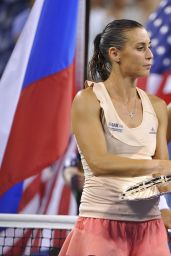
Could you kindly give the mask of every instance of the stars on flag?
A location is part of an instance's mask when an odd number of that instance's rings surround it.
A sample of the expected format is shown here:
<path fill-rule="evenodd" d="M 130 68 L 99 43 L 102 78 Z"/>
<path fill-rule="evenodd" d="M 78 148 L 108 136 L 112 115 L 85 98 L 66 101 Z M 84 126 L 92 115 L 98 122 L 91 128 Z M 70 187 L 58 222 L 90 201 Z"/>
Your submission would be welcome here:
<path fill-rule="evenodd" d="M 165 0 L 161 2 L 159 7 L 155 12 L 151 14 L 149 18 L 149 22 L 147 24 L 147 29 L 149 32 L 151 40 L 152 47 L 152 51 L 154 56 L 153 67 L 152 65 L 151 73 L 154 73 L 161 74 L 164 72 L 171 71 L 171 0 Z"/>

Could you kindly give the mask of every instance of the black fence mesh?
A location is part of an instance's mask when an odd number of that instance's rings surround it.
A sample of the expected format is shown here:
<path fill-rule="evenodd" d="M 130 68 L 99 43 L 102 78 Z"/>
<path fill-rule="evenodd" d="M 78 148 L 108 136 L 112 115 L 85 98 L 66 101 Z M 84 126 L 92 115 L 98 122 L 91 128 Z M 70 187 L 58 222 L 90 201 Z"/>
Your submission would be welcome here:
<path fill-rule="evenodd" d="M 19 228 L 15 227 L 17 228 L 1 228 L 0 231 L 0 255 L 3 256 L 25 256 L 29 255 L 34 256 L 57 256 L 63 244 L 66 237 L 70 230 L 58 229 L 31 228 Z"/>

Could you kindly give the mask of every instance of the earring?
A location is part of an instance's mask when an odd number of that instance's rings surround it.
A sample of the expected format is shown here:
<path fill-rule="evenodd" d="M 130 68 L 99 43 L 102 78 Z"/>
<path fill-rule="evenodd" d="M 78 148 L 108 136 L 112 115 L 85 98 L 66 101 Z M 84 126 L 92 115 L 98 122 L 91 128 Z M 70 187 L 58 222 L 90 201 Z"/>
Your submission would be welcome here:
<path fill-rule="evenodd" d="M 119 65 L 120 63 L 120 57 L 117 62 Z"/>

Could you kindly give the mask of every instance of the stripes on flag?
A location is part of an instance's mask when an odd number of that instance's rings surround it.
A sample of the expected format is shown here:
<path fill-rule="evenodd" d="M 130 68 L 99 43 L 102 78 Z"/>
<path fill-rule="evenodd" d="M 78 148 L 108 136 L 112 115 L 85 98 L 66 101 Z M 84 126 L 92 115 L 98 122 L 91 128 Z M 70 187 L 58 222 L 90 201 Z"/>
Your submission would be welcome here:
<path fill-rule="evenodd" d="M 170 103 L 171 101 L 171 43 L 171 0 L 163 0 L 160 4 L 156 11 L 150 15 L 149 20 L 146 26 L 150 36 L 151 40 L 152 50 L 154 57 L 153 63 L 149 77 L 145 78 L 138 79 L 138 86 L 147 91 L 160 97 L 166 101 L 166 103 Z"/>
<path fill-rule="evenodd" d="M 26 180 L 26 186 L 25 186 L 22 200 L 20 204 L 20 209 L 19 213 L 26 214 L 32 213 L 36 214 L 59 215 L 76 215 L 77 208 L 75 200 L 69 188 L 64 183 L 63 174 L 63 170 L 64 164 L 66 159 L 71 155 L 75 148 L 75 140 L 71 137 L 68 149 L 66 153 L 64 158 L 59 160 L 55 164 L 48 168 L 42 171 L 42 173 L 35 176 Z M 6 256 L 11 255 L 28 255 L 31 253 L 36 252 L 36 249 L 40 248 L 40 244 L 43 247 L 48 246 L 43 243 L 47 241 L 40 241 L 39 236 L 39 230 L 35 230 L 34 239 L 29 240 L 32 234 L 29 230 L 25 230 L 27 239 L 23 237 L 23 230 L 18 230 L 17 233 L 18 238 L 15 239 L 15 247 L 9 250 L 9 247 L 4 250 Z M 52 239 L 51 246 L 61 247 L 60 237 L 62 235 L 56 231 L 51 239 Z M 14 237 L 13 230 L 7 229 L 5 232 L 6 242 L 9 246 L 13 244 L 13 239 L 7 237 Z M 0 238 L 0 244 L 3 244 L 3 239 L 5 238 Z M 30 248 L 29 244 L 36 246 L 31 248 Z M 34 193 L 29 191 L 33 189 Z M 45 230 L 44 233 L 49 232 Z M 57 243 L 54 241 L 58 241 Z M 0 254 L 2 253 L 0 250 Z"/>

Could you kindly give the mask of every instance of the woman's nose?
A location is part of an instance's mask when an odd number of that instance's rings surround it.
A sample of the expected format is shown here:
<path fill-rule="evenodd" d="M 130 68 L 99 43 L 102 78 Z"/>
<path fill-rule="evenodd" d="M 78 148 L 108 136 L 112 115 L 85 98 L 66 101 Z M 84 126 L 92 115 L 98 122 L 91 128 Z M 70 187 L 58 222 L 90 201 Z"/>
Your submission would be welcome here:
<path fill-rule="evenodd" d="M 146 54 L 146 58 L 151 59 L 153 58 L 153 54 L 151 50 L 151 49 L 148 48 Z"/>

